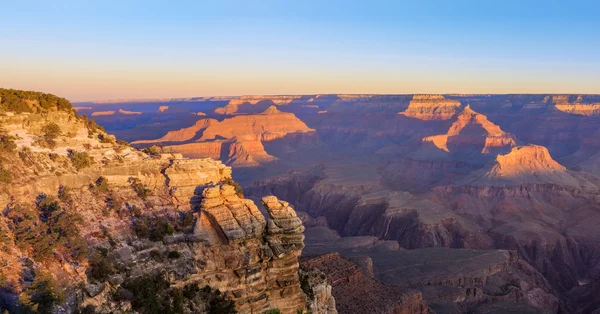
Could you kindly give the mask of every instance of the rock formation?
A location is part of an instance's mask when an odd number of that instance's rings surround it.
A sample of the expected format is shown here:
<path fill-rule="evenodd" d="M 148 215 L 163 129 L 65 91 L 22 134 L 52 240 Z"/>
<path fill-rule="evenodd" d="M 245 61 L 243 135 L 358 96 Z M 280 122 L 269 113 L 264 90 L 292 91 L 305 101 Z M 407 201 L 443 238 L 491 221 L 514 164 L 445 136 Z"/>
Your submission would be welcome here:
<path fill-rule="evenodd" d="M 423 314 L 428 313 L 428 309 L 423 301 L 422 294 L 415 290 L 403 289 L 396 286 L 386 285 L 368 276 L 358 267 L 350 261 L 343 258 L 336 252 L 303 260 L 301 264 L 303 268 L 312 269 L 317 269 L 324 273 L 323 278 L 327 279 L 331 284 L 330 288 L 337 304 L 339 314 L 349 313 L 363 314 L 372 313 L 379 313 L 383 314 L 392 313 Z M 306 275 L 308 280 L 313 280 L 319 275 Z"/>
<path fill-rule="evenodd" d="M 461 106 L 459 101 L 447 99 L 442 95 L 414 95 L 413 99 L 406 110 L 399 113 L 406 116 L 423 120 L 447 120 L 453 117 L 457 113 Z"/>
<path fill-rule="evenodd" d="M 547 149 L 542 146 L 532 145 L 515 147 L 507 155 L 498 155 L 493 163 L 486 167 L 474 173 L 464 180 L 464 184 L 482 186 L 504 186 L 544 184 L 595 189 L 594 185 L 580 178 L 552 159 Z"/>
<path fill-rule="evenodd" d="M 259 114 L 238 116 L 219 121 L 212 119 L 200 119 L 193 126 L 175 131 L 171 131 L 161 138 L 156 140 L 142 140 L 132 143 L 137 145 L 161 143 L 172 144 L 176 142 L 186 142 L 185 144 L 173 145 L 168 146 L 168 149 L 174 150 L 190 157 L 206 157 L 219 158 L 227 155 L 225 162 L 229 165 L 236 167 L 255 167 L 278 159 L 266 152 L 263 143 L 292 137 L 296 134 L 314 134 L 314 130 L 309 128 L 291 113 L 280 112 L 275 106 L 271 106 Z"/>
<path fill-rule="evenodd" d="M 507 151 L 516 146 L 516 142 L 513 136 L 502 131 L 500 127 L 489 121 L 487 117 L 474 111 L 467 105 L 459 115 L 446 134 L 427 137 L 422 140 L 426 143 L 431 143 L 437 148 L 446 152 L 457 152 L 462 151 L 468 148 L 474 148 L 484 154 L 496 154 Z"/>
<path fill-rule="evenodd" d="M 491 278 L 495 287 L 479 284 L 465 288 L 456 285 L 458 265 L 440 259 L 436 277 L 452 284 L 429 287 L 422 280 L 414 286 L 422 291 L 426 302 L 433 300 L 433 310 L 444 312 L 537 311 L 533 306 L 551 311 L 548 293 L 567 302 L 565 312 L 596 310 L 594 291 L 600 260 L 600 235 L 598 231 L 600 203 L 598 196 L 600 148 L 599 135 L 600 119 L 594 106 L 600 102 L 599 95 L 463 95 L 430 96 L 410 95 L 330 95 L 296 96 L 290 101 L 278 100 L 276 96 L 262 96 L 236 107 L 218 123 L 228 127 L 227 138 L 220 137 L 225 129 L 205 133 L 202 128 L 170 148 L 191 157 L 211 157 L 233 165 L 262 165 L 236 173 L 249 197 L 256 198 L 273 194 L 308 212 L 301 219 L 312 222 L 305 232 L 308 253 L 339 252 L 375 276 L 377 252 L 394 248 L 402 253 L 390 253 L 389 265 L 398 265 L 415 253 L 413 261 L 447 255 L 466 264 L 476 274 L 487 267 L 517 274 L 525 280 L 500 276 L 468 276 L 463 279 Z M 317 154 L 309 145 L 295 145 L 309 137 L 310 132 L 290 133 L 269 142 L 260 130 L 252 129 L 242 118 L 252 120 L 273 105 L 279 110 L 291 114 L 318 133 L 320 150 Z M 178 123 L 165 121 L 140 126 L 127 132 L 137 132 L 136 139 L 155 138 L 195 123 L 187 113 Z M 517 251 L 520 262 L 506 262 L 506 253 L 497 253 L 494 249 Z M 210 113 L 227 102 L 222 99 L 218 105 L 191 110 Z M 578 290 L 589 303 L 589 307 L 576 307 Z M 463 257 L 463 248 L 483 250 L 472 256 Z M 540 272 L 555 292 L 549 292 L 538 278 Z M 354 250 L 371 258 L 344 255 Z M 428 247 L 444 247 L 444 251 L 427 251 Z M 160 135 L 148 135 L 154 129 L 161 130 Z M 537 287 L 532 290 L 524 285 L 531 282 Z M 528 262 L 534 269 L 517 266 Z M 20 146 L 28 140 L 16 139 Z M 404 278 L 399 269 L 394 276 Z M 241 119 L 229 121 L 232 115 Z"/>
<path fill-rule="evenodd" d="M 38 306 L 41 312 L 72 313 L 84 308 L 102 312 L 140 311 L 150 305 L 168 307 L 177 302 L 196 306 L 196 312 L 211 305 L 189 296 L 195 283 L 204 294 L 219 288 L 215 295 L 232 301 L 239 313 L 258 313 L 277 308 L 283 313 L 296 313 L 310 305 L 314 313 L 335 313 L 334 302 L 323 281 L 301 288 L 298 258 L 304 246 L 303 224 L 288 203 L 271 196 L 263 198 L 263 205 L 270 217 L 267 221 L 252 200 L 244 199 L 231 176 L 231 168 L 213 159 L 188 159 L 178 154 L 139 151 L 115 139 L 89 120 L 76 116 L 69 110 L 46 108 L 37 113 L 7 113 L 0 116 L 0 140 L 7 144 L 0 150 L 2 178 L 0 185 L 0 238 L 1 284 L 0 307 L 11 312 L 18 307 Z M 55 291 L 32 290 L 46 288 L 39 280 L 47 280 L 49 289 L 61 289 L 63 298 L 54 298 Z M 142 297 L 152 301 L 139 302 L 143 290 L 137 285 L 145 281 L 144 289 L 157 289 Z M 49 123 L 59 125 L 58 131 L 48 136 Z M 319 299 L 306 295 L 302 288 L 318 292 Z M 37 294 L 46 294 L 47 303 L 38 303 Z M 183 293 L 183 300 L 175 297 L 178 291 Z"/>
<path fill-rule="evenodd" d="M 274 105 L 279 105 L 277 106 L 285 105 L 296 99 L 300 98 L 302 96 L 243 96 L 238 99 L 232 99 L 226 106 L 215 109 L 215 114 L 230 115 L 240 113 L 258 113 L 265 110 L 265 106 Z"/>

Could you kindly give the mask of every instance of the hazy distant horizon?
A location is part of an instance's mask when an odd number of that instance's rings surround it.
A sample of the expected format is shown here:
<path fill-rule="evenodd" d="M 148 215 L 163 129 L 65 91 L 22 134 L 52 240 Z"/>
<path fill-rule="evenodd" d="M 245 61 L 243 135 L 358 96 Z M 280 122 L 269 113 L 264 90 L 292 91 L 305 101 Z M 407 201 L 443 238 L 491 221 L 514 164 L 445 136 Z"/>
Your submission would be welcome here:
<path fill-rule="evenodd" d="M 401 96 L 424 95 L 438 95 L 463 97 L 468 96 L 482 96 L 525 95 L 552 96 L 557 95 L 580 96 L 600 96 L 600 93 L 395 93 L 391 94 L 371 93 L 309 93 L 307 94 L 256 94 L 234 95 L 217 95 L 201 96 L 179 97 L 167 97 L 145 98 L 102 99 L 87 100 L 75 101 L 70 101 L 74 104 L 85 104 L 90 103 L 105 104 L 132 103 L 155 102 L 175 100 L 182 100 L 189 101 L 213 98 L 232 99 L 243 97 L 262 96 L 268 97 L 287 96 L 302 96 L 347 95 L 358 96 L 356 95 L 373 96 Z"/>

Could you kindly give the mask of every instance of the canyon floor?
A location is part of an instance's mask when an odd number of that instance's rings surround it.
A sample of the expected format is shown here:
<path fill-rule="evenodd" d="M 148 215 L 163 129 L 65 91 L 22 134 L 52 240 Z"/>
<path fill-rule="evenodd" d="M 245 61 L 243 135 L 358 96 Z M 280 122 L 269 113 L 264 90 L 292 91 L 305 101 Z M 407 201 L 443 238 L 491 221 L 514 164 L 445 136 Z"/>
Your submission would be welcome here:
<path fill-rule="evenodd" d="M 79 113 L 93 117 L 110 132 L 139 148 L 180 153 L 187 157 L 211 157 L 233 167 L 235 180 L 241 182 L 248 197 L 256 199 L 272 194 L 291 203 L 305 223 L 304 263 L 318 266 L 336 280 L 332 285 L 340 313 L 358 313 L 361 307 L 365 313 L 391 313 L 404 302 L 416 313 L 421 299 L 435 313 L 515 313 L 589 313 L 597 310 L 600 294 L 596 287 L 600 281 L 600 196 L 600 96 L 596 95 L 335 95 L 247 96 L 228 98 L 175 99 L 152 102 L 88 103 L 77 104 Z M 366 294 L 371 306 L 365 307 L 360 298 Z M 356 278 L 365 285 L 352 285 Z M 372 291 L 388 291 L 373 296 Z M 377 303 L 377 312 L 369 311 Z"/>

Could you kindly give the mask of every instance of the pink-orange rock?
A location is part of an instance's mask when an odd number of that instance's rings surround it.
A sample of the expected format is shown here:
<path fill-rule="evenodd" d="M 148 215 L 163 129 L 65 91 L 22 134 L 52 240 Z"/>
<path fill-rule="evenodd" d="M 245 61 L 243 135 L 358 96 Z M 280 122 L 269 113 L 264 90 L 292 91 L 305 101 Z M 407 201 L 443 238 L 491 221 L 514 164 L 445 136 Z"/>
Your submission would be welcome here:
<path fill-rule="evenodd" d="M 411 117 L 423 120 L 448 120 L 457 113 L 461 106 L 460 102 L 455 100 L 445 99 L 443 95 L 414 95 L 413 99 L 405 111 L 398 113 L 410 117 Z"/>

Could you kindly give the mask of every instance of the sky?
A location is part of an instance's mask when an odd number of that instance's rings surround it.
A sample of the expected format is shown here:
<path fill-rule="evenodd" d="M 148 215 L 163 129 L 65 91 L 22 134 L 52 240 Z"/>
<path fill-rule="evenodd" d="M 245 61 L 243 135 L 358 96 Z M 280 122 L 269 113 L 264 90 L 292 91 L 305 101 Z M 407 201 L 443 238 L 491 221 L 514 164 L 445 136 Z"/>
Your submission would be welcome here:
<path fill-rule="evenodd" d="M 0 87 L 42 91 L 65 97 L 72 101 L 261 94 L 373 93 L 384 94 L 439 93 L 600 93 L 600 3 L 596 1 L 462 0 L 367 1 L 339 0 L 303 1 L 232 1 L 126 1 L 60 1 L 0 0 Z"/>

